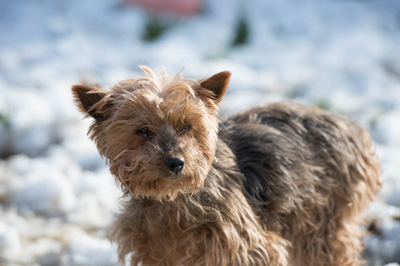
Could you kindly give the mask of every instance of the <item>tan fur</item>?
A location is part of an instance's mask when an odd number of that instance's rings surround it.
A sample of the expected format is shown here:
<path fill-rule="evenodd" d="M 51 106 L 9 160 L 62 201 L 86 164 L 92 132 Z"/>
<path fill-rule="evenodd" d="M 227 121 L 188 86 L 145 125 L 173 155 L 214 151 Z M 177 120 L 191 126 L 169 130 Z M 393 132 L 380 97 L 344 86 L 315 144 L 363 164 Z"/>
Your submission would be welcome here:
<path fill-rule="evenodd" d="M 118 83 L 109 91 L 83 85 L 73 86 L 73 92 L 80 110 L 95 119 L 88 132 L 110 167 L 111 173 L 119 180 L 127 198 L 123 212 L 117 219 L 111 237 L 117 243 L 121 263 L 130 255 L 130 264 L 178 266 L 183 265 L 240 265 L 351 266 L 360 265 L 361 232 L 358 226 L 361 214 L 380 187 L 379 163 L 371 150 L 371 140 L 366 131 L 356 125 L 315 108 L 286 103 L 270 104 L 235 115 L 225 121 L 219 130 L 216 106 L 226 91 L 230 76 L 230 72 L 222 72 L 203 80 L 184 79 L 182 75 L 170 76 L 165 71 L 158 74 L 146 67 L 142 67 L 147 76 Z M 172 172 L 166 165 L 167 158 L 180 158 L 184 163 L 182 171 Z"/>

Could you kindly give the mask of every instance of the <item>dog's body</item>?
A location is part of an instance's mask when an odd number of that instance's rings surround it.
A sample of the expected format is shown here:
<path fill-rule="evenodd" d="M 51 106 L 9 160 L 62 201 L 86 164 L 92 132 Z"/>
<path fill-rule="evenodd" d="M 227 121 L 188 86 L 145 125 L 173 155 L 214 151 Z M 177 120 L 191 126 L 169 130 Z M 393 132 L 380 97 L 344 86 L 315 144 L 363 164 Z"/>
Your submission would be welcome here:
<path fill-rule="evenodd" d="M 155 83 L 156 75 L 145 67 L 150 78 L 119 83 L 110 93 L 83 86 L 74 86 L 74 92 L 82 110 L 96 119 L 91 131 L 101 154 L 107 158 L 112 172 L 132 196 L 114 226 L 113 239 L 118 243 L 120 259 L 131 253 L 131 265 L 201 265 L 292 265 L 297 266 L 336 265 L 360 265 L 359 254 L 362 248 L 358 226 L 360 215 L 379 188 L 379 163 L 371 151 L 371 141 L 366 131 L 354 124 L 315 108 L 286 103 L 270 104 L 235 115 L 220 124 L 217 131 L 216 106 L 225 91 L 230 76 L 226 71 L 199 82 L 176 79 Z M 134 138 L 121 131 L 140 123 Z M 157 87 L 155 93 L 142 98 L 148 86 Z M 129 112 L 134 116 L 140 114 L 146 118 L 144 124 L 136 118 L 129 118 Z"/>

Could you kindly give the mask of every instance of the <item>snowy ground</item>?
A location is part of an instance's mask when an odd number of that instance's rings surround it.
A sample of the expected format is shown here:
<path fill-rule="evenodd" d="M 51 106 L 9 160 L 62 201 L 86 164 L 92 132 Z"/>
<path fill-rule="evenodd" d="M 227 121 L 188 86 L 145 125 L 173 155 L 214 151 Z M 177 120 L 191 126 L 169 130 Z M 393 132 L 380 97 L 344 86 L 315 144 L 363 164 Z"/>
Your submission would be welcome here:
<path fill-rule="evenodd" d="M 0 2 L 0 157 L 0 265 L 118 265 L 115 246 L 111 245 L 107 237 L 121 194 L 92 143 L 87 140 L 86 131 L 90 121 L 84 120 L 73 104 L 70 89 L 71 85 L 83 82 L 100 84 L 106 88 L 116 81 L 134 76 L 140 64 L 149 65 L 157 69 L 164 67 L 171 72 L 182 70 L 187 77 L 202 78 L 223 70 L 230 70 L 233 75 L 228 93 L 221 105 L 222 113 L 227 114 L 264 102 L 284 99 L 319 106 L 339 114 L 347 115 L 368 129 L 376 142 L 376 150 L 381 159 L 384 184 L 377 200 L 366 214 L 373 225 L 375 234 L 367 238 L 368 248 L 365 255 L 370 266 L 379 266 L 391 262 L 400 262 L 400 0 L 319 0 L 297 1 L 291 0 L 269 1 L 263 0 L 241 1 L 237 0 L 205 1 L 202 13 L 190 19 L 164 18 L 171 26 L 160 38 L 152 42 L 144 42 L 142 37 L 147 18 L 146 12 L 137 8 L 123 6 L 119 0 L 91 0 L 49 1 L 16 0 Z M 243 15 L 249 25 L 249 39 L 244 45 L 232 47 L 232 42 L 237 33 L 236 25 Z"/>

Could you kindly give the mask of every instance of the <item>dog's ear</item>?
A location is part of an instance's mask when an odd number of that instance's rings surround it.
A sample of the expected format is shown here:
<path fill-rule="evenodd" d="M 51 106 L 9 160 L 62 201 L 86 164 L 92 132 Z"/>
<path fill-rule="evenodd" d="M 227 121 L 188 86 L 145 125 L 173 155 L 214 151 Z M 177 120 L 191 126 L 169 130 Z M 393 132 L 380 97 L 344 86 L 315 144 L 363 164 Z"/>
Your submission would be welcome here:
<path fill-rule="evenodd" d="M 224 71 L 216 74 L 209 78 L 201 80 L 199 82 L 200 87 L 209 91 L 206 96 L 211 99 L 216 103 L 219 103 L 226 92 L 229 81 L 231 74 L 229 71 Z"/>
<path fill-rule="evenodd" d="M 112 100 L 111 93 L 105 90 L 98 88 L 85 85 L 74 85 L 72 88 L 73 95 L 76 103 L 80 111 L 92 117 L 97 120 L 101 120 L 106 118 L 110 113 L 112 106 Z"/>

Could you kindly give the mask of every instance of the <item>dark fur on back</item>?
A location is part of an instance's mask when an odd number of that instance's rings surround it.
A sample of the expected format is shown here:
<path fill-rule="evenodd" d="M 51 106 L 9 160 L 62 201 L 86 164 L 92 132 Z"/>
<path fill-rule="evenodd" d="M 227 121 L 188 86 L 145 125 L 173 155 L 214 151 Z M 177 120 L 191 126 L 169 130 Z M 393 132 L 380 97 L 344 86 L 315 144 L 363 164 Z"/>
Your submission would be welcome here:
<path fill-rule="evenodd" d="M 344 258 L 357 258 L 361 247 L 359 228 L 355 225 L 360 212 L 365 209 L 379 187 L 379 163 L 371 149 L 371 141 L 366 131 L 355 124 L 322 111 L 314 107 L 308 107 L 291 103 L 276 103 L 253 109 L 233 116 L 222 124 L 220 135 L 232 150 L 236 157 L 238 167 L 245 176 L 244 187 L 247 198 L 256 213 L 269 229 L 283 236 L 292 242 L 292 253 L 297 265 L 351 265 Z M 355 246 L 354 254 L 336 255 L 346 253 L 346 245 Z M 326 239 L 324 246 L 317 242 L 321 237 Z"/>

